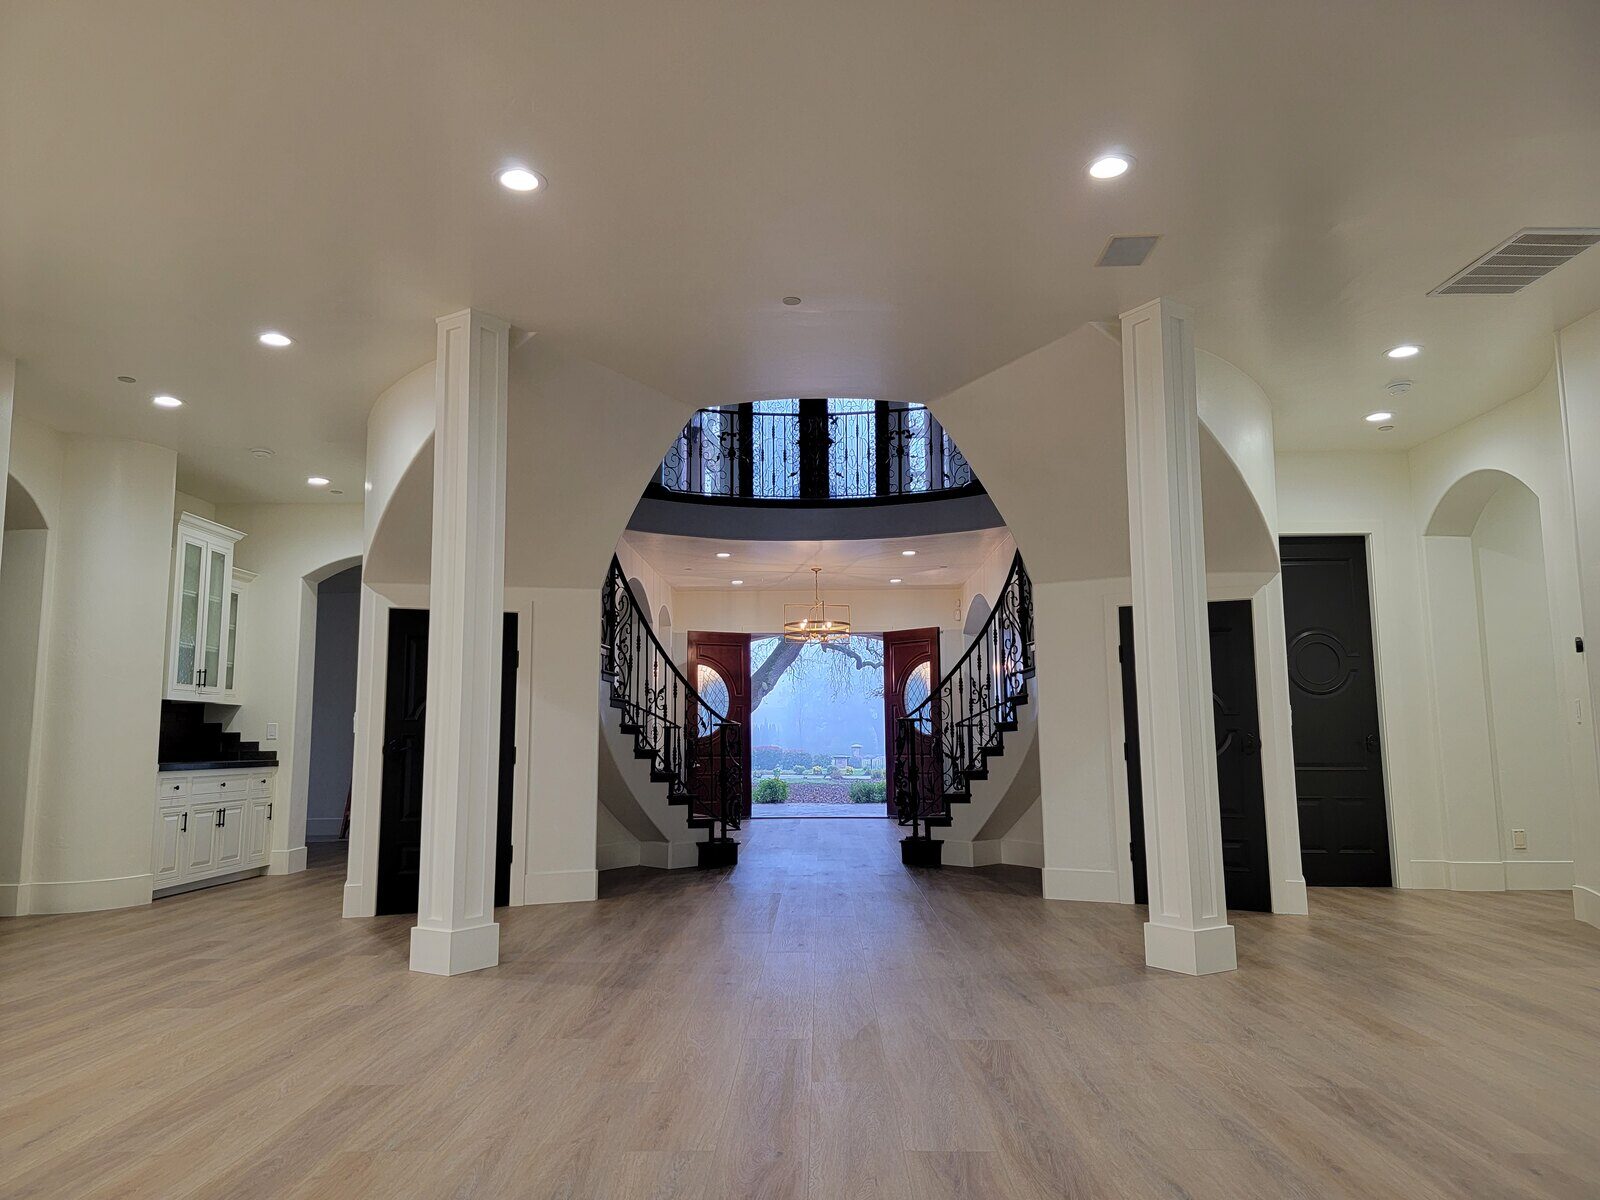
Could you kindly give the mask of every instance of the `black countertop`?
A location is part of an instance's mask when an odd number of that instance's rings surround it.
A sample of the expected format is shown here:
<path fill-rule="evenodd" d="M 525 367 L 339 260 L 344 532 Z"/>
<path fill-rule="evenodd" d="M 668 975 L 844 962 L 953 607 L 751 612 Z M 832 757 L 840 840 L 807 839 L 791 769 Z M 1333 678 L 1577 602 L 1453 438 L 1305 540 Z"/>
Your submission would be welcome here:
<path fill-rule="evenodd" d="M 247 771 L 265 767 L 276 767 L 278 764 L 274 753 L 273 757 L 262 756 L 246 758 L 158 762 L 158 771 L 165 772 L 215 770 L 240 770 Z"/>

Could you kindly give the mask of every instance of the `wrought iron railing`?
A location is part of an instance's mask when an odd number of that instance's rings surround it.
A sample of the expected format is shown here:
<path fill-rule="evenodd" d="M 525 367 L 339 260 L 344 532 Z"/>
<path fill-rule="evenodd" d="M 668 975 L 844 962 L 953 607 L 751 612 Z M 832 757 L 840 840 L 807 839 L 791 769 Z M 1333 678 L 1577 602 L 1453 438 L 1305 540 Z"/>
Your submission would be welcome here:
<path fill-rule="evenodd" d="M 652 779 L 667 784 L 669 802 L 690 805 L 690 826 L 709 828 L 712 842 L 727 841 L 729 831 L 740 827 L 747 777 L 742 752 L 742 727 L 703 699 L 660 644 L 617 559 L 613 557 L 605 582 L 601 627 L 602 674 L 609 680 L 610 703 L 620 711 L 623 731 L 633 737 L 637 755 L 649 759 Z"/>
<path fill-rule="evenodd" d="M 972 781 L 986 777 L 987 759 L 1002 751 L 1004 734 L 1017 729 L 1017 708 L 1028 700 L 1028 683 L 1035 671 L 1031 582 L 1019 553 L 1013 561 L 996 606 L 955 667 L 946 673 L 926 701 L 897 721 L 893 744 L 896 815 L 901 826 L 910 826 L 912 838 L 926 837 L 928 828 L 950 824 L 950 804 L 970 800 Z"/>
<path fill-rule="evenodd" d="M 893 405 L 876 400 L 779 400 L 699 410 L 686 425 L 664 458 L 655 483 L 673 495 L 766 501 L 866 500 L 974 490 L 980 487 L 965 457 L 929 411 L 920 405 Z"/>

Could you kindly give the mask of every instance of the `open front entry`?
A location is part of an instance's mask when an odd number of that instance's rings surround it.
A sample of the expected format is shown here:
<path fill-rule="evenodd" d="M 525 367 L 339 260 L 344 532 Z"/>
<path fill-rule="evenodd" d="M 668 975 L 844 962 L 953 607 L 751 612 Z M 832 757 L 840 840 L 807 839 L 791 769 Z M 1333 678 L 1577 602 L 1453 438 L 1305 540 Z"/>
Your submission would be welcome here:
<path fill-rule="evenodd" d="M 1227 601 L 1208 604 L 1221 833 L 1227 908 L 1265 912 L 1271 910 L 1271 886 L 1260 753 L 1260 738 L 1250 601 Z M 1149 903 L 1135 676 L 1135 654 L 1131 607 L 1119 609 L 1120 650 L 1130 824 L 1130 847 L 1136 903 Z"/>
<path fill-rule="evenodd" d="M 393 609 L 390 614 L 381 808 L 375 910 L 377 914 L 413 913 L 417 910 L 422 833 L 422 803 L 429 613 L 425 610 Z M 512 848 L 510 840 L 515 752 L 515 704 L 518 661 L 516 613 L 504 616 L 495 886 L 494 904 L 508 905 Z"/>
<path fill-rule="evenodd" d="M 741 743 L 739 747 L 743 793 L 740 811 L 745 818 L 751 817 L 751 796 L 748 784 L 748 769 L 751 762 L 750 639 L 749 634 L 690 631 L 688 635 L 688 677 L 702 699 L 728 719 L 739 724 Z M 710 812 L 701 810 L 697 799 L 696 816 L 712 816 Z M 698 736 L 701 731 L 691 731 L 691 736 Z"/>

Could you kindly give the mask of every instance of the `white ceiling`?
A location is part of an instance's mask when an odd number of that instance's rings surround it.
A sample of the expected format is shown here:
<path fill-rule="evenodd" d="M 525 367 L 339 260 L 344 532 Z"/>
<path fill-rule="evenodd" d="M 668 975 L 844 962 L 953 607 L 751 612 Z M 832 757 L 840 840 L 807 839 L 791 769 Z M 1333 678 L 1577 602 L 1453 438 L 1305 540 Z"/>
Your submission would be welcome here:
<path fill-rule="evenodd" d="M 845 588 L 960 587 L 1008 535 L 1002 528 L 889 540 L 724 542 L 711 539 L 629 531 L 621 539 L 665 577 L 673 588 L 728 588 L 734 579 L 744 580 L 742 587 L 753 590 L 792 589 L 813 590 L 812 566 L 824 568 L 819 582 L 824 593 Z M 730 552 L 730 559 L 715 558 L 717 551 Z M 904 550 L 916 550 L 914 557 L 904 557 Z M 890 578 L 901 578 L 901 585 L 889 584 Z"/>
<path fill-rule="evenodd" d="M 1196 308 L 1198 342 L 1252 374 L 1276 402 L 1284 447 L 1404 447 L 1531 387 L 1551 362 L 1550 331 L 1600 306 L 1600 249 L 1511 298 L 1427 298 L 1428 289 L 1520 227 L 1600 225 L 1600 7 L 1591 0 L 1231 0 L 1036 0 L 1005 6 L 898 0 L 862 4 L 615 0 L 206 4 L 12 0 L 0 16 L 0 346 L 19 359 L 19 407 L 62 427 L 140 437 L 179 449 L 182 486 L 218 500 L 311 499 L 303 478 L 316 471 L 358 496 L 365 413 L 380 389 L 432 356 L 435 316 L 474 304 L 687 402 L 804 394 L 931 399 L 1075 328 L 1165 292 Z M 1146 267 L 1094 269 L 1109 236 L 1161 233 Z M 1084 163 L 1113 143 L 1132 149 L 1139 165 L 1119 182 L 1089 181 Z M 549 177 L 547 192 L 517 197 L 493 181 L 506 160 L 522 159 Z M 1402 369 L 1418 386 L 1392 405 L 1381 389 L 1398 372 L 1381 351 L 1404 339 L 1427 349 Z M 1399 412 L 1396 432 L 1379 435 L 1359 419 L 1380 404 Z M 288 351 L 263 350 L 254 334 L 274 326 L 298 339 Z M 177 413 L 150 408 L 157 389 L 188 401 Z"/>

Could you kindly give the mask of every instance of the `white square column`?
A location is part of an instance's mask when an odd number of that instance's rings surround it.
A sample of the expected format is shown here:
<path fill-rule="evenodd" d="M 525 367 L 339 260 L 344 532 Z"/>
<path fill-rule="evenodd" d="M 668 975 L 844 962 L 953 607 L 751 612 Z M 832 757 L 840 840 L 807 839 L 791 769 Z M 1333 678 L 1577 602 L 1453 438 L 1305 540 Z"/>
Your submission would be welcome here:
<path fill-rule="evenodd" d="M 498 963 L 498 927 L 492 918 L 499 755 L 499 710 L 504 584 L 505 499 L 509 329 L 506 321 L 467 309 L 438 321 L 431 578 L 418 924 L 412 931 L 410 965 L 415 971 L 452 976 Z"/>
<path fill-rule="evenodd" d="M 1188 311 L 1168 299 L 1158 299 L 1122 315 L 1128 489 L 1140 750 L 1142 766 L 1149 909 L 1145 933 L 1146 963 L 1152 967 L 1196 975 L 1236 968 L 1234 931 L 1227 923 L 1222 857 L 1203 536 L 1195 359 Z"/>

